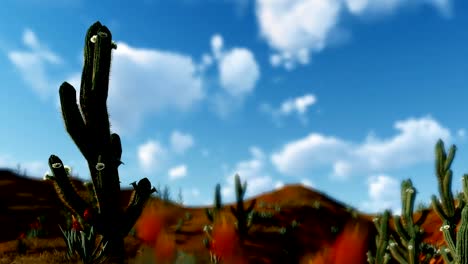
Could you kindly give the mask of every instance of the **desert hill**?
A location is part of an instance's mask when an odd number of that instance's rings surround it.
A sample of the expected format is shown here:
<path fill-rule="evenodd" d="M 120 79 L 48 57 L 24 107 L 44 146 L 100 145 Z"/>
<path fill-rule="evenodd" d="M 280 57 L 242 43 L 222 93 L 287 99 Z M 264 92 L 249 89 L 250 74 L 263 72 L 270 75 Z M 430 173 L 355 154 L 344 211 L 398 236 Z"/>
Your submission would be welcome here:
<path fill-rule="evenodd" d="M 245 253 L 248 257 L 249 263 L 299 263 L 300 256 L 315 254 L 333 243 L 348 222 L 358 223 L 364 231 L 360 238 L 368 248 L 375 248 L 374 238 L 376 231 L 371 215 L 362 214 L 316 190 L 309 189 L 301 185 L 288 185 L 283 188 L 254 197 L 257 201 L 254 209 L 257 213 L 254 223 L 245 242 Z M 63 250 L 64 244 L 58 224 L 65 227 L 64 207 L 59 200 L 51 182 L 22 177 L 9 170 L 0 170 L 0 255 L 15 254 L 15 241 L 22 232 L 26 232 L 30 223 L 34 222 L 38 216 L 45 216 L 44 228 L 49 233 L 39 242 L 35 242 L 28 254 L 39 254 L 41 250 L 53 244 L 59 250 Z M 208 260 L 208 251 L 202 242 L 206 236 L 203 230 L 204 225 L 210 224 L 204 212 L 205 207 L 187 207 L 153 198 L 149 205 L 164 213 L 167 217 L 168 232 L 175 236 L 177 249 L 204 259 Z M 422 226 L 427 233 L 426 241 L 439 245 L 443 240 L 439 229 L 441 221 L 432 211 L 428 211 L 427 218 Z M 134 256 L 142 252 L 142 243 L 137 237 L 128 236 L 129 255 Z M 131 193 L 130 189 L 122 191 L 121 204 L 126 207 Z M 79 191 L 85 193 L 86 189 L 80 180 L 75 178 L 74 182 Z M 222 211 L 232 218 L 229 208 L 232 204 L 225 204 Z M 245 206 L 249 204 L 252 199 L 246 199 Z M 416 220 L 420 217 L 416 214 Z"/>

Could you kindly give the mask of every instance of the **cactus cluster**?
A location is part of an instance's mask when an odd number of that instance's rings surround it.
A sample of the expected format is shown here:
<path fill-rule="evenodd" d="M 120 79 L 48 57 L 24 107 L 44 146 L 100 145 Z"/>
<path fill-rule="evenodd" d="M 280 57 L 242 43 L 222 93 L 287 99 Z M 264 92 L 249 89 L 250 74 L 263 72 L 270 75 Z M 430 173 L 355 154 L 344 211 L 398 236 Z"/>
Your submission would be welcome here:
<path fill-rule="evenodd" d="M 443 235 L 448 247 L 442 246 L 440 251 L 446 263 L 453 264 L 468 264 L 468 208 L 466 208 L 466 202 L 468 199 L 468 174 L 462 176 L 462 184 L 463 192 L 458 195 L 458 204 L 456 205 L 451 191 L 452 175 L 451 165 L 456 153 L 456 148 L 453 144 L 446 154 L 443 141 L 439 140 L 436 145 L 436 171 L 439 187 L 440 201 L 434 194 L 432 197 L 432 204 L 435 211 L 442 220 L 443 223 L 440 229 Z M 461 219 L 461 225 L 457 234 L 456 227 Z"/>
<path fill-rule="evenodd" d="M 378 233 L 376 240 L 376 244 L 377 248 L 375 257 L 369 250 L 368 255 L 368 262 L 374 264 L 388 263 L 393 258 L 399 263 L 430 263 L 434 257 L 441 255 L 445 263 L 452 264 L 468 264 L 468 209 L 467 205 L 468 197 L 468 174 L 463 175 L 462 180 L 463 191 L 459 193 L 457 198 L 458 204 L 454 199 L 451 188 L 452 182 L 452 173 L 451 166 L 456 153 L 456 147 L 452 144 L 447 154 L 442 140 L 438 140 L 435 149 L 436 158 L 435 163 L 435 171 L 437 176 L 440 199 L 434 195 L 431 197 L 433 209 L 441 219 L 443 223 L 440 228 L 447 246 L 443 245 L 437 250 L 435 246 L 422 242 L 423 231 L 421 227 L 428 214 L 429 210 L 422 210 L 420 219 L 413 221 L 413 210 L 416 191 L 412 185 L 411 180 L 402 181 L 402 215 L 394 217 L 396 233 L 388 227 L 391 211 L 385 211 L 382 217 L 376 218 L 375 222 Z M 460 224 L 458 232 L 456 230 L 457 224 Z"/>
<path fill-rule="evenodd" d="M 118 134 L 110 132 L 110 123 L 106 103 L 108 95 L 109 76 L 111 63 L 111 51 L 117 47 L 113 40 L 110 30 L 99 22 L 95 22 L 88 30 L 85 38 L 84 57 L 84 63 L 81 80 L 79 106 L 76 100 L 76 89 L 66 81 L 61 85 L 59 91 L 62 114 L 66 129 L 68 133 L 88 163 L 95 198 L 96 206 L 91 205 L 79 195 L 59 157 L 51 155 L 48 162 L 53 176 L 48 177 L 54 184 L 57 193 L 61 200 L 75 216 L 83 220 L 85 211 L 89 212 L 94 216 L 89 224 L 94 226 L 96 233 L 103 235 L 104 239 L 107 244 L 107 253 L 113 257 L 112 261 L 120 263 L 124 260 L 124 247 L 123 240 L 134 225 L 151 193 L 156 191 L 151 185 L 150 181 L 146 178 L 132 184 L 134 191 L 125 212 L 120 205 L 120 184 L 118 170 L 118 166 L 123 164 L 121 160 L 122 150 L 120 138 Z"/>

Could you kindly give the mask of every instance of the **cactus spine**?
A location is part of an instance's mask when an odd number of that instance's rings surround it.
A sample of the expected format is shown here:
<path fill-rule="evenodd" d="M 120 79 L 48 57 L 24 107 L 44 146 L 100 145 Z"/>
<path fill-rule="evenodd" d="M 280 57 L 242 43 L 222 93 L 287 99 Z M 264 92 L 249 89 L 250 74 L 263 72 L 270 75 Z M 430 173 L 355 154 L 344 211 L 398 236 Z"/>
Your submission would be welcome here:
<path fill-rule="evenodd" d="M 212 222 L 213 223 L 218 215 L 222 208 L 221 192 L 221 188 L 220 184 L 217 184 L 215 188 L 214 208 L 212 209 L 205 208 L 205 213 L 210 222 Z"/>
<path fill-rule="evenodd" d="M 120 138 L 115 132 L 111 134 L 109 118 L 106 104 L 108 93 L 109 77 L 111 61 L 111 51 L 117 47 L 112 41 L 112 35 L 108 28 L 96 22 L 88 30 L 85 38 L 84 59 L 80 90 L 79 108 L 76 101 L 76 89 L 66 81 L 61 85 L 59 91 L 62 114 L 66 129 L 74 142 L 87 161 L 93 183 L 97 204 L 97 210 L 93 209 L 76 191 L 71 183 L 61 160 L 55 155 L 51 155 L 48 162 L 53 175 L 49 179 L 53 180 L 57 192 L 63 203 L 71 210 L 73 214 L 83 218 L 85 210 L 91 210 L 91 215 L 95 216 L 92 223 L 98 233 L 103 235 L 105 241 L 108 241 L 107 252 L 114 263 L 124 263 L 124 247 L 123 240 L 135 223 L 142 211 L 144 204 L 155 190 L 147 178 L 132 184 L 135 190 L 128 206 L 124 212 L 120 205 L 120 186 L 118 168 L 121 163 L 122 148 Z"/>
<path fill-rule="evenodd" d="M 244 207 L 244 196 L 247 188 L 247 184 L 245 181 L 242 185 L 239 175 L 236 174 L 235 177 L 236 204 L 236 209 L 232 206 L 230 207 L 232 214 L 236 217 L 237 221 L 237 229 L 239 234 L 239 238 L 242 242 L 248 234 L 248 231 L 252 225 L 252 219 L 251 214 L 256 203 L 256 199 L 253 199 L 246 210 Z"/>

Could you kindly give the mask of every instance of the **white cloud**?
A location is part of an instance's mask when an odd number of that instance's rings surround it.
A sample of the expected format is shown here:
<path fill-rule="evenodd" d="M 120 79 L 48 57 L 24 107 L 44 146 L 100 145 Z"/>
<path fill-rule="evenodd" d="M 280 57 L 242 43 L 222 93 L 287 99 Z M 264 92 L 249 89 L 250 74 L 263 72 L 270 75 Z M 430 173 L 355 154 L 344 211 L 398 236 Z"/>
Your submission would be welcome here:
<path fill-rule="evenodd" d="M 457 136 L 462 139 L 464 139 L 466 136 L 466 130 L 464 129 L 461 129 L 457 130 Z"/>
<path fill-rule="evenodd" d="M 34 91 L 43 100 L 47 99 L 50 95 L 58 89 L 59 83 L 58 81 L 50 79 L 47 73 L 50 67 L 59 65 L 63 63 L 61 58 L 54 53 L 48 50 L 48 48 L 39 41 L 35 33 L 31 29 L 26 29 L 23 33 L 23 43 L 29 50 L 17 50 L 9 51 L 7 55 L 9 59 L 19 71 L 23 79 Z"/>
<path fill-rule="evenodd" d="M 194 141 L 192 135 L 191 135 L 187 133 L 183 133 L 179 131 L 173 131 L 171 135 L 170 140 L 171 146 L 173 151 L 178 154 L 182 154 L 184 153 L 190 148 L 194 145 Z"/>
<path fill-rule="evenodd" d="M 394 214 L 401 214 L 401 209 L 400 184 L 398 180 L 387 175 L 381 175 L 374 175 L 368 178 L 367 184 L 368 188 L 369 200 L 362 202 L 361 205 L 362 210 L 373 213 L 383 211 L 387 209 L 391 209 Z"/>
<path fill-rule="evenodd" d="M 308 63 L 308 56 L 303 56 L 312 51 L 320 51 L 325 47 L 326 41 L 331 31 L 336 25 L 338 21 L 341 5 L 339 0 L 331 0 L 327 1 L 317 0 L 279 0 L 275 1 L 265 0 L 257 0 L 256 11 L 257 18 L 262 36 L 275 51 L 271 60 L 276 65 L 282 64 L 291 69 L 294 63 L 298 62 L 304 64 Z"/>
<path fill-rule="evenodd" d="M 111 73 L 108 104 L 114 130 L 122 134 L 131 134 L 138 130 L 145 116 L 167 110 L 188 111 L 196 103 L 204 99 L 203 83 L 202 79 L 197 73 L 197 66 L 193 61 L 191 57 L 181 54 L 153 49 L 147 49 L 132 47 L 122 42 L 117 42 L 118 49 L 114 51 Z"/>
<path fill-rule="evenodd" d="M 272 154 L 271 160 L 279 172 L 291 175 L 298 174 L 311 168 L 333 163 L 337 157 L 343 156 L 349 149 L 348 144 L 337 138 L 324 136 L 316 133 L 311 133 L 306 137 L 286 144 L 281 151 Z"/>
<path fill-rule="evenodd" d="M 344 2 L 347 9 L 351 14 L 356 15 L 362 15 L 372 13 L 384 14 L 388 14 L 394 12 L 399 8 L 406 6 L 415 5 L 430 5 L 436 8 L 442 15 L 449 16 L 451 13 L 451 0 L 417 0 L 415 1 L 403 0 L 346 0 Z"/>
<path fill-rule="evenodd" d="M 277 181 L 274 186 L 274 187 L 276 190 L 280 189 L 284 187 L 284 183 L 280 181 Z"/>
<path fill-rule="evenodd" d="M 223 42 L 224 42 L 222 37 L 220 34 L 216 34 L 212 36 L 211 41 L 211 46 L 213 54 L 216 59 L 220 59 L 223 46 Z"/>
<path fill-rule="evenodd" d="M 187 175 L 187 166 L 184 164 L 177 166 L 172 168 L 168 170 L 169 179 L 173 180 L 183 178 Z"/>
<path fill-rule="evenodd" d="M 305 94 L 305 95 L 298 97 L 290 99 L 285 100 L 278 109 L 274 109 L 268 104 L 263 104 L 260 106 L 260 110 L 267 113 L 271 115 L 276 122 L 279 122 L 281 117 L 288 116 L 292 114 L 296 114 L 301 122 L 305 125 L 308 121 L 306 115 L 309 108 L 317 102 L 315 95 L 311 94 Z"/>
<path fill-rule="evenodd" d="M 154 140 L 149 140 L 143 144 L 138 147 L 138 155 L 139 163 L 144 172 L 147 173 L 160 168 L 167 155 L 167 152 L 160 143 Z"/>
<path fill-rule="evenodd" d="M 270 191 L 275 185 L 278 186 L 282 184 L 278 182 L 273 182 L 271 176 L 266 173 L 265 170 L 266 157 L 262 150 L 256 147 L 251 147 L 250 149 L 251 159 L 237 163 L 234 169 L 230 172 L 226 178 L 226 185 L 221 188 L 221 190 L 223 197 L 226 201 L 233 201 L 235 198 L 234 187 L 234 180 L 235 174 L 238 174 L 242 183 L 246 180 L 247 184 L 246 198 L 255 195 L 257 195 L 263 192 Z"/>
<path fill-rule="evenodd" d="M 425 117 L 418 119 L 413 118 L 396 122 L 394 126 L 398 133 L 389 139 L 379 139 L 374 136 L 370 136 L 364 141 L 360 143 L 353 143 L 334 137 L 330 137 L 315 133 L 311 133 L 307 137 L 285 144 L 281 150 L 272 154 L 271 160 L 277 170 L 284 174 L 293 175 L 300 175 L 312 169 L 319 167 L 331 167 L 331 176 L 340 179 L 345 179 L 354 172 L 377 172 L 386 169 L 393 169 L 412 165 L 420 162 L 431 161 L 433 157 L 433 149 L 437 139 L 442 138 L 446 143 L 451 140 L 450 131 L 442 126 L 436 121 L 430 117 Z"/>
<path fill-rule="evenodd" d="M 219 84 L 222 90 L 214 94 L 212 98 L 212 104 L 216 113 L 221 117 L 224 118 L 241 106 L 245 97 L 253 92 L 260 77 L 260 68 L 253 54 L 249 49 L 242 47 L 234 47 L 230 49 L 224 49 L 224 40 L 220 34 L 214 34 L 211 39 L 211 45 L 212 55 L 215 60 L 219 74 Z"/>
<path fill-rule="evenodd" d="M 403 6 L 429 5 L 435 7 L 443 16 L 451 16 L 451 0 L 326 0 L 256 0 L 256 16 L 261 35 L 273 50 L 270 61 L 273 66 L 282 66 L 289 70 L 293 69 L 297 63 L 304 65 L 309 63 L 311 54 L 319 52 L 336 39 L 340 39 L 339 35 L 343 35 L 343 30 L 339 28 L 339 23 L 342 16 L 349 14 L 356 16 L 362 16 L 376 13 L 383 14 L 388 14 Z"/>
<path fill-rule="evenodd" d="M 229 95 L 236 97 L 241 97 L 252 92 L 260 76 L 259 66 L 256 61 L 253 54 L 250 50 L 243 48 L 234 48 L 225 54 L 221 59 L 219 63 L 220 80 L 223 88 Z"/>
<path fill-rule="evenodd" d="M 301 182 L 301 184 L 307 187 L 315 187 L 315 184 L 311 181 L 308 179 L 302 179 Z"/>

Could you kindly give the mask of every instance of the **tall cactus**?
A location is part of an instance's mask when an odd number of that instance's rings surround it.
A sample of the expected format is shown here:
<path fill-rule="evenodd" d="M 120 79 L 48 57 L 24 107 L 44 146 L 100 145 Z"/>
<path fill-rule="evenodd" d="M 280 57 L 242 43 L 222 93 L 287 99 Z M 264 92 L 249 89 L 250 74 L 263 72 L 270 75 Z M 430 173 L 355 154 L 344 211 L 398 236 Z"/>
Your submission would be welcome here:
<path fill-rule="evenodd" d="M 252 224 L 251 218 L 250 216 L 256 203 L 256 199 L 253 199 L 249 205 L 248 208 L 244 208 L 244 196 L 247 188 L 247 184 L 245 181 L 242 185 L 239 175 L 236 174 L 235 177 L 236 205 L 236 209 L 232 206 L 230 207 L 232 214 L 236 217 L 237 221 L 237 228 L 239 235 L 240 240 L 243 241 L 247 235 L 248 231 Z"/>
<path fill-rule="evenodd" d="M 454 159 L 456 152 L 456 146 L 452 145 L 449 150 L 448 155 L 445 150 L 443 141 L 439 140 L 436 145 L 436 171 L 441 199 L 439 200 L 434 194 L 432 197 L 432 204 L 434 209 L 443 222 L 443 224 L 440 229 L 443 233 L 446 242 L 448 247 L 442 246 L 441 253 L 446 263 L 463 264 L 468 264 L 468 209 L 466 203 L 468 200 L 468 174 L 463 175 L 462 182 L 463 192 L 458 195 L 458 203 L 456 206 L 451 189 L 452 179 L 452 174 L 451 165 Z M 461 225 L 459 230 L 456 234 L 456 227 L 461 219 Z"/>
<path fill-rule="evenodd" d="M 368 257 L 367 260 L 369 264 L 386 264 L 390 261 L 391 257 L 387 249 L 389 241 L 389 219 L 392 213 L 388 210 L 385 210 L 382 216 L 374 219 L 374 223 L 378 233 L 376 237 L 376 254 L 377 255 L 373 256 L 371 251 L 366 252 Z"/>
<path fill-rule="evenodd" d="M 410 179 L 403 181 L 401 185 L 402 209 L 401 216 L 394 216 L 395 227 L 401 243 L 398 247 L 397 244 L 394 240 L 390 242 L 390 251 L 392 255 L 399 263 L 406 264 L 415 264 L 419 263 L 420 250 L 423 234 L 423 229 L 421 228 L 422 222 L 426 219 L 424 214 L 416 223 L 413 219 L 414 204 L 416 195 L 416 191 Z"/>
<path fill-rule="evenodd" d="M 120 138 L 115 132 L 111 134 L 109 118 L 106 104 L 108 93 L 109 77 L 111 61 L 111 50 L 117 48 L 112 39 L 112 35 L 108 28 L 97 21 L 88 30 L 85 38 L 84 59 L 80 91 L 79 108 L 76 101 L 76 89 L 66 81 L 61 85 L 59 91 L 62 114 L 67 131 L 82 154 L 87 161 L 95 192 L 97 203 L 97 211 L 79 195 L 68 177 L 62 162 L 56 155 L 51 155 L 48 162 L 53 175 L 49 179 L 53 180 L 55 188 L 62 202 L 76 215 L 83 218 L 85 210 L 95 216 L 90 224 L 94 226 L 97 233 L 101 234 L 108 243 L 106 250 L 114 263 L 124 263 L 124 245 L 123 240 L 133 226 L 140 215 L 146 202 L 155 189 L 151 187 L 150 181 L 146 178 L 132 184 L 134 191 L 130 201 L 125 211 L 122 210 L 120 203 L 120 184 L 118 172 L 118 167 L 121 163 L 122 148 Z"/>
<path fill-rule="evenodd" d="M 208 219 L 213 223 L 218 215 L 219 215 L 220 210 L 222 209 L 221 192 L 221 188 L 220 184 L 217 184 L 215 188 L 214 208 L 212 209 L 205 208 L 205 213 Z"/>

